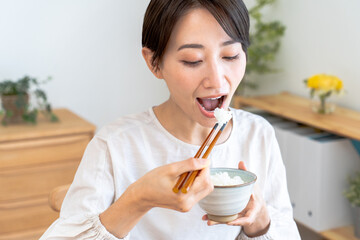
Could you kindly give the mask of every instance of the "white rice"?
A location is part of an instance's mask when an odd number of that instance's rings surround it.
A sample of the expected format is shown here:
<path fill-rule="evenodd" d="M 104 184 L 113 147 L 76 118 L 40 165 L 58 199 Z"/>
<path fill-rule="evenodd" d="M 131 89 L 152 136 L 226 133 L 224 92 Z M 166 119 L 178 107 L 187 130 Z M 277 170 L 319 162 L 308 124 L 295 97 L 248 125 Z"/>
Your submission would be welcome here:
<path fill-rule="evenodd" d="M 211 180 L 214 186 L 227 186 L 236 185 L 244 183 L 244 181 L 238 176 L 236 176 L 232 178 L 229 176 L 227 172 L 218 172 L 213 175 L 209 176 L 211 177 Z"/>
<path fill-rule="evenodd" d="M 220 126 L 224 124 L 229 121 L 232 117 L 232 112 L 230 111 L 225 110 L 220 108 L 216 108 L 214 112 L 214 115 L 217 120 L 217 122 Z"/>

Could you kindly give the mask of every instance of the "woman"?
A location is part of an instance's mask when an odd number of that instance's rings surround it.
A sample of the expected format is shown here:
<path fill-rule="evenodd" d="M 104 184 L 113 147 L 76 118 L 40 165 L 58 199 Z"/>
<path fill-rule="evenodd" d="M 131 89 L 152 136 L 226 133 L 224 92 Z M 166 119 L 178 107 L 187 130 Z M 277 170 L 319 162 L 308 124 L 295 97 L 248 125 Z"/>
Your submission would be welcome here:
<path fill-rule="evenodd" d="M 124 117 L 105 127 L 95 136 L 88 146 L 74 180 L 64 201 L 59 218 L 47 231 L 41 239 L 237 239 L 300 239 L 296 226 L 292 218 L 292 211 L 286 186 L 285 171 L 272 127 L 264 119 L 244 111 L 231 109 L 234 117 L 225 129 L 210 156 L 212 160 L 188 158 L 194 155 L 215 123 L 213 111 L 217 106 L 228 110 L 231 99 L 245 72 L 246 60 L 246 50 L 249 44 L 249 24 L 248 13 L 245 6 L 241 0 L 219 0 L 215 1 L 199 0 L 151 0 L 144 18 L 142 42 L 143 46 L 142 53 L 148 67 L 156 77 L 165 81 L 170 92 L 170 98 L 160 105 L 154 107 L 143 113 Z M 227 224 L 218 224 L 207 219 L 197 202 L 211 192 L 213 188 L 209 178 L 209 167 L 238 167 L 245 170 L 245 166 L 258 176 L 256 194 L 252 195 L 249 204 L 237 219 Z M 187 194 L 173 193 L 172 188 L 182 172 L 203 169 Z"/>

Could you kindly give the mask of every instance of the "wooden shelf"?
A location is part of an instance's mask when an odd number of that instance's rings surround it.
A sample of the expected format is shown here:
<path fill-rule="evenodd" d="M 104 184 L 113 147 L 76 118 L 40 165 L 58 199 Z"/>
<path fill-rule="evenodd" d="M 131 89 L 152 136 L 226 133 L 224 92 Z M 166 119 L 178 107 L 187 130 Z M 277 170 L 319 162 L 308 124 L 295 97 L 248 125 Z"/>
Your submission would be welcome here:
<path fill-rule="evenodd" d="M 356 238 L 354 235 L 354 230 L 352 226 L 345 226 L 347 227 L 342 227 L 325 231 L 320 233 L 321 235 L 322 236 L 329 240 L 359 240 L 359 238 Z"/>
<path fill-rule="evenodd" d="M 287 119 L 289 119 L 316 128 L 336 134 L 341 136 L 360 141 L 360 113 L 352 110 L 340 107 L 337 107 L 334 113 L 324 115 L 315 113 L 311 109 L 311 100 L 284 92 L 279 94 L 253 97 L 242 97 L 238 96 L 234 97 L 233 105 L 235 108 L 239 108 L 243 106 L 249 106 L 257 108 Z"/>

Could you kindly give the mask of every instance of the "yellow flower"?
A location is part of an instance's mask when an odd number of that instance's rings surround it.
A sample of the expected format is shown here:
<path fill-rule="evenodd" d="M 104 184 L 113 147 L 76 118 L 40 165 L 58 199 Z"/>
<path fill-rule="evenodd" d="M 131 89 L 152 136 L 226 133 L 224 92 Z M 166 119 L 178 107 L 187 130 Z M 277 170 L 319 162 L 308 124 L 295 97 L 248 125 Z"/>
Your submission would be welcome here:
<path fill-rule="evenodd" d="M 307 81 L 307 87 L 313 89 L 317 92 L 321 93 L 325 93 L 331 91 L 336 91 L 338 92 L 343 89 L 343 83 L 338 77 L 330 75 L 324 74 L 318 74 L 310 77 Z"/>
<path fill-rule="evenodd" d="M 336 86 L 336 90 L 340 91 L 341 90 L 343 89 L 343 83 L 339 78 Z"/>
<path fill-rule="evenodd" d="M 320 75 L 315 75 L 311 77 L 307 80 L 307 87 L 309 88 L 313 88 L 315 89 L 319 87 L 319 83 Z"/>

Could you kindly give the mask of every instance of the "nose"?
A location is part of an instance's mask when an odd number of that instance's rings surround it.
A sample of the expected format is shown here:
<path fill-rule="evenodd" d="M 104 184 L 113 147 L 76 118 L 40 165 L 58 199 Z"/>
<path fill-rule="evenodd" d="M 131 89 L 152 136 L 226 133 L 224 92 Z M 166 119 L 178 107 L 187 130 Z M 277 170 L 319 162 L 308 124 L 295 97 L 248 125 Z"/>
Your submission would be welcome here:
<path fill-rule="evenodd" d="M 225 80 L 224 72 L 220 64 L 215 61 L 209 63 L 206 69 L 206 72 L 204 76 L 203 82 L 203 86 L 206 88 L 220 89 L 222 87 Z"/>

